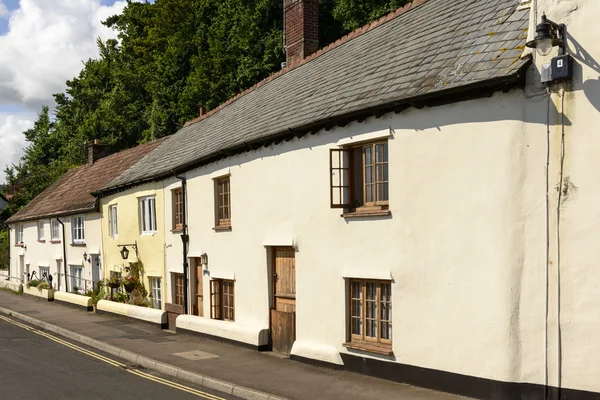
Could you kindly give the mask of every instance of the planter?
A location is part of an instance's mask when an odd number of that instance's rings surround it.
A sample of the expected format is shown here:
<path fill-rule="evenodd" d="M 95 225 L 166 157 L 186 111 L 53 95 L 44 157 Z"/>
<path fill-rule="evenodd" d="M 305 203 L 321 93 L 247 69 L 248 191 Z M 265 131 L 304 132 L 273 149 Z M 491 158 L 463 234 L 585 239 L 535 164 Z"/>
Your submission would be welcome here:
<path fill-rule="evenodd" d="M 147 322 L 165 329 L 167 328 L 167 313 L 157 309 L 137 306 L 105 300 L 100 300 L 97 305 L 97 310 L 102 313 L 106 313 L 119 315 Z"/>
<path fill-rule="evenodd" d="M 52 301 L 54 300 L 54 296 L 55 290 L 53 289 L 39 289 L 36 287 L 31 287 L 27 288 L 26 286 L 23 286 L 23 293 L 32 296 L 48 300 L 48 301 Z"/>
<path fill-rule="evenodd" d="M 58 291 L 54 293 L 54 299 L 55 301 L 75 306 L 83 308 L 88 311 L 92 311 L 92 301 L 91 297 L 75 294 L 73 293 L 61 292 Z"/>
<path fill-rule="evenodd" d="M 108 281 L 107 286 L 113 289 L 117 289 L 120 285 L 120 283 L 116 282 L 109 282 Z"/>
<path fill-rule="evenodd" d="M 127 293 L 131 293 L 135 288 L 135 284 L 134 282 L 130 282 L 128 283 L 124 283 L 123 286 L 125 289 Z"/>

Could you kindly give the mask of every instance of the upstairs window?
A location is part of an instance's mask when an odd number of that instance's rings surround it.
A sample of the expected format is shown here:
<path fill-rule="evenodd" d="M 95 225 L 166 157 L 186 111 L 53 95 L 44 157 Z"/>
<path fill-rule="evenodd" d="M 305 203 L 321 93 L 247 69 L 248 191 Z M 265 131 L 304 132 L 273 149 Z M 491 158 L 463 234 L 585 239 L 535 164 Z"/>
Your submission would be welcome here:
<path fill-rule="evenodd" d="M 85 244 L 85 220 L 84 216 L 74 216 L 71 221 L 72 227 L 72 242 L 75 244 Z"/>
<path fill-rule="evenodd" d="M 230 280 L 216 279 L 210 281 L 210 296 L 211 302 L 210 306 L 212 319 L 216 319 L 228 321 L 234 321 L 234 282 Z"/>
<path fill-rule="evenodd" d="M 16 244 L 22 244 L 24 235 L 23 234 L 23 228 L 24 230 L 23 224 L 19 224 L 17 225 L 16 234 Z"/>
<path fill-rule="evenodd" d="M 113 205 L 108 207 L 108 224 L 109 236 L 113 237 L 114 238 L 118 236 L 118 221 L 117 206 Z"/>
<path fill-rule="evenodd" d="M 157 230 L 156 213 L 155 196 L 145 197 L 139 199 L 140 217 L 140 222 L 141 230 L 142 234 L 154 234 Z"/>
<path fill-rule="evenodd" d="M 388 149 L 387 140 L 348 148 L 330 150 L 330 202 L 332 208 L 344 208 L 350 211 L 368 211 L 387 210 L 389 205 Z"/>
<path fill-rule="evenodd" d="M 227 177 L 218 178 L 215 183 L 216 187 L 216 208 L 217 206 L 216 215 L 216 227 L 228 228 L 231 227 L 231 209 L 230 186 L 230 176 L 225 176 Z"/>
<path fill-rule="evenodd" d="M 56 241 L 60 240 L 60 236 L 59 223 L 57 220 L 52 220 L 50 221 L 51 235 L 51 239 L 52 241 Z"/>
<path fill-rule="evenodd" d="M 183 230 L 183 203 L 182 190 L 183 189 L 179 188 L 172 191 L 172 219 L 173 223 L 172 228 L 175 231 L 179 231 Z"/>
<path fill-rule="evenodd" d="M 38 240 L 40 241 L 44 241 L 45 239 L 44 225 L 44 221 L 43 220 L 39 220 L 41 221 L 38 221 Z"/>

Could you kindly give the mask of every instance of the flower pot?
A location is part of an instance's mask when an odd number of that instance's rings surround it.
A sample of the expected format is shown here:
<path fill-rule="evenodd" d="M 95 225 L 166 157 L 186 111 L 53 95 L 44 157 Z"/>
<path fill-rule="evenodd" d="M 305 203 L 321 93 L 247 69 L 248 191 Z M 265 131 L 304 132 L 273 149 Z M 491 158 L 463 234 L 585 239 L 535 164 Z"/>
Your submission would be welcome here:
<path fill-rule="evenodd" d="M 123 285 L 127 293 L 131 293 L 134 290 L 135 286 L 134 282 L 127 282 L 129 283 L 124 283 Z"/>
<path fill-rule="evenodd" d="M 109 282 L 108 281 L 107 286 L 113 289 L 115 289 L 119 287 L 120 285 L 120 283 L 116 282 Z"/>

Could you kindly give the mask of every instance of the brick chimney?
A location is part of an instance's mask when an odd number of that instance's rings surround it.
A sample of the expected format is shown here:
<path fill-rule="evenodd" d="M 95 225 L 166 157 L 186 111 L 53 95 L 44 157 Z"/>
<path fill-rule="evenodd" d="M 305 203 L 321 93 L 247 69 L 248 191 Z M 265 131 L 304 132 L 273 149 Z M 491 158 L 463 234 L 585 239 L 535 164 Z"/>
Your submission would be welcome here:
<path fill-rule="evenodd" d="M 88 165 L 91 165 L 100 159 L 108 155 L 108 149 L 106 145 L 102 144 L 96 139 L 94 139 L 93 144 L 88 146 Z"/>
<path fill-rule="evenodd" d="M 319 0 L 284 0 L 284 18 L 286 61 L 288 67 L 307 57 L 318 50 L 318 16 Z"/>

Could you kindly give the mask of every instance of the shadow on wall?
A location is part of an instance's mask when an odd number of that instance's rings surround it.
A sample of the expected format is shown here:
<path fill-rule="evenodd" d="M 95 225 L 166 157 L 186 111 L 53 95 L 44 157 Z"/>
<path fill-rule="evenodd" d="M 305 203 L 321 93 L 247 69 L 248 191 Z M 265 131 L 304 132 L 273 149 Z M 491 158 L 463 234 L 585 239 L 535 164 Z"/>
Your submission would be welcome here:
<path fill-rule="evenodd" d="M 588 79 L 583 82 L 581 67 L 578 63 L 574 63 L 574 78 L 579 78 L 580 81 L 575 83 L 580 83 L 587 98 L 592 105 L 600 112 L 600 77 L 593 79 Z M 592 69 L 597 73 L 600 74 L 600 65 L 580 44 L 574 37 L 567 33 L 567 43 L 568 53 L 572 55 L 575 60 L 582 64 L 587 66 Z"/>

